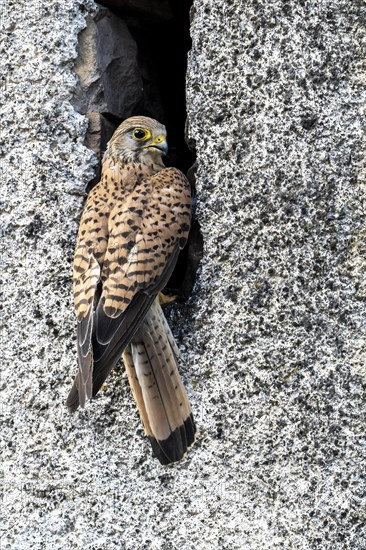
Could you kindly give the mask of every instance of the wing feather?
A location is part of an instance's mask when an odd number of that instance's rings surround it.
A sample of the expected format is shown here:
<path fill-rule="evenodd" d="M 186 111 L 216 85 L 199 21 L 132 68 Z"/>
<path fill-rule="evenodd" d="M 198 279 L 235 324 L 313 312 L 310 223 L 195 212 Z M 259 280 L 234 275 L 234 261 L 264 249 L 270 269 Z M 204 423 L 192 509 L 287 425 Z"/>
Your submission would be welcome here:
<path fill-rule="evenodd" d="M 88 198 L 82 215 L 74 257 L 73 276 L 73 284 L 74 302 L 77 319 L 77 342 L 78 364 L 79 368 L 72 388 L 67 399 L 67 405 L 71 413 L 75 411 L 79 405 L 83 407 L 88 399 L 92 397 L 93 361 L 92 336 L 94 315 L 93 308 L 97 287 L 101 274 L 101 268 L 108 242 L 108 230 L 107 223 L 108 207 L 98 186 L 93 189 Z"/>
<path fill-rule="evenodd" d="M 103 308 L 102 302 L 100 302 L 96 311 L 96 328 L 93 339 L 94 359 L 93 395 L 96 395 L 109 373 L 121 357 L 121 355 L 139 328 L 156 297 L 157 293 L 167 284 L 175 265 L 179 252 L 179 247 L 177 247 L 169 260 L 164 273 L 158 283 L 152 284 L 151 287 L 137 293 L 130 304 L 122 315 L 117 318 L 111 318 L 106 315 Z M 98 334 L 104 334 L 104 338 L 100 338 Z M 101 326 L 106 332 L 101 331 Z"/>

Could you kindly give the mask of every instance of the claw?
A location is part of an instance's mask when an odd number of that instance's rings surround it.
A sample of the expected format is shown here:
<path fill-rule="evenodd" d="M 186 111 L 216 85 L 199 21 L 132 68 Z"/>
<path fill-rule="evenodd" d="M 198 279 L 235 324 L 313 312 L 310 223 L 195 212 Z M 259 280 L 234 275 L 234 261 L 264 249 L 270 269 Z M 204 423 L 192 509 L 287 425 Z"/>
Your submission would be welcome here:
<path fill-rule="evenodd" d="M 168 295 L 163 293 L 164 292 L 159 292 L 158 298 L 159 296 L 159 302 L 161 306 L 175 302 L 179 297 L 177 294 Z"/>

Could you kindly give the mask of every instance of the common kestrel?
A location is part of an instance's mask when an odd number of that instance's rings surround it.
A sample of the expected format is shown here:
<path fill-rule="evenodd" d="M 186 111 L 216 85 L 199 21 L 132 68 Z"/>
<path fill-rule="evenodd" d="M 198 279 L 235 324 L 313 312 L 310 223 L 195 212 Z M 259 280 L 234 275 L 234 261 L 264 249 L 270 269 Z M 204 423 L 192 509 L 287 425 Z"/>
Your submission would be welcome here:
<path fill-rule="evenodd" d="M 190 186 L 184 174 L 177 169 L 164 167 L 162 156 L 167 152 L 166 129 L 162 124 L 150 118 L 140 116 L 127 119 L 119 126 L 109 143 L 103 159 L 101 181 L 90 191 L 81 219 L 74 259 L 73 278 L 74 301 L 77 318 L 77 340 L 79 369 L 67 400 L 69 411 L 73 412 L 99 391 L 107 376 L 122 354 L 131 387 L 147 435 L 152 445 L 154 455 L 165 465 L 180 460 L 194 441 L 196 431 L 190 404 L 177 367 L 178 349 L 159 303 L 158 296 L 170 277 L 180 251 L 185 245 L 190 225 L 191 209 Z"/>

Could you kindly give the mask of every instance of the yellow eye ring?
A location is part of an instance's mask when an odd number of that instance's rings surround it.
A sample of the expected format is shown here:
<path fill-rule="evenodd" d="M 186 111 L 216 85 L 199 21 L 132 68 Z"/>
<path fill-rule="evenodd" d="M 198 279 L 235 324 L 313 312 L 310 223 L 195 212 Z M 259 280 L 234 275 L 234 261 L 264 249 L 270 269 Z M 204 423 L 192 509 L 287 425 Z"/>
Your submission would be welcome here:
<path fill-rule="evenodd" d="M 150 131 L 144 128 L 135 128 L 132 133 L 132 136 L 138 141 L 144 141 L 148 140 L 151 136 L 151 135 Z"/>

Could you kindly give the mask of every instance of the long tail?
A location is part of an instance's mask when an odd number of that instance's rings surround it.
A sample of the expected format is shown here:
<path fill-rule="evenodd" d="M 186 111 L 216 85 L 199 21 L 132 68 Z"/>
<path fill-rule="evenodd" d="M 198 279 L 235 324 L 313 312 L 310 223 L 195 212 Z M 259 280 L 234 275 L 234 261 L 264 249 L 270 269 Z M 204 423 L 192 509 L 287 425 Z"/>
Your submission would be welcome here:
<path fill-rule="evenodd" d="M 178 352 L 175 342 L 157 299 L 156 299 L 146 316 L 140 328 L 123 354 L 124 361 L 132 391 L 135 398 L 146 433 L 150 440 L 154 454 L 159 460 L 164 465 L 180 460 L 194 442 L 196 429 L 189 401 L 177 368 L 177 358 Z"/>

